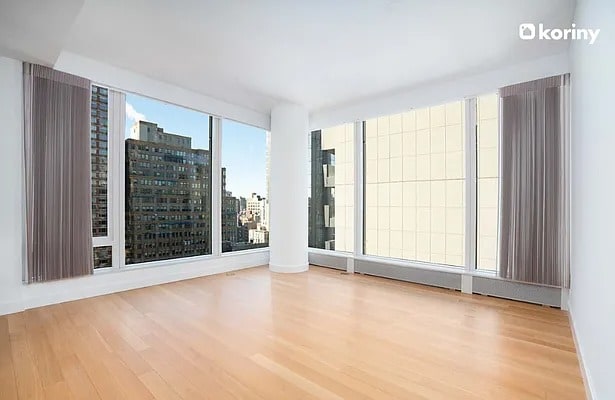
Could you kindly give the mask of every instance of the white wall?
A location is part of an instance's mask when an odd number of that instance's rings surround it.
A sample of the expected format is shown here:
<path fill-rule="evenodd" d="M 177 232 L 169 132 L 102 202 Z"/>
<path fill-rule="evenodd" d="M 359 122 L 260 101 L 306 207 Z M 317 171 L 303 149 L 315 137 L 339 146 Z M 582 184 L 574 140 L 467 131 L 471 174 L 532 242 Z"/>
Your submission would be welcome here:
<path fill-rule="evenodd" d="M 572 154 L 571 255 L 572 259 L 571 272 L 570 310 L 576 335 L 577 342 L 593 397 L 600 400 L 615 399 L 615 258 L 613 250 L 615 238 L 615 126 L 613 117 L 615 102 L 615 3 L 609 0 L 579 1 L 574 18 L 577 27 L 600 28 L 601 32 L 596 42 L 591 46 L 584 42 L 573 43 L 571 49 L 572 139 L 571 148 Z"/>
<path fill-rule="evenodd" d="M 429 83 L 395 93 L 372 97 L 346 106 L 312 112 L 310 116 L 310 129 L 321 129 L 330 127 L 343 123 L 403 112 L 410 109 L 437 105 L 470 97 L 495 92 L 498 88 L 512 84 L 562 74 L 569 72 L 569 63 L 568 54 L 563 53 L 513 65 L 503 68 L 484 73 L 457 77 Z"/>
<path fill-rule="evenodd" d="M 2 143 L 0 161 L 0 184 L 4 191 L 0 199 L 0 315 L 21 311 L 28 308 L 157 284 L 240 269 L 269 263 L 269 249 L 227 254 L 220 257 L 207 256 L 188 259 L 157 267 L 135 267 L 120 271 L 97 273 L 91 276 L 45 283 L 26 285 L 22 284 L 24 234 L 23 201 L 23 154 L 22 65 L 21 61 L 0 57 L 0 120 L 2 124 Z M 164 95 L 164 84 L 159 85 L 145 78 L 139 81 L 140 87 L 146 93 L 155 92 Z M 186 107 L 198 108 L 202 99 L 196 94 L 194 98 L 190 94 L 183 97 Z M 190 101 L 198 102 L 193 105 Z M 125 77 L 131 75 L 119 75 Z"/>
<path fill-rule="evenodd" d="M 232 104 L 173 85 L 156 80 L 134 72 L 112 66 L 81 56 L 68 52 L 62 52 L 54 66 L 55 69 L 87 78 L 94 82 L 114 88 L 150 97 L 225 118 L 252 125 L 266 130 L 270 130 L 270 118 L 268 114 L 261 113 L 250 109 Z"/>
<path fill-rule="evenodd" d="M 0 315 L 20 308 L 20 292 L 22 277 L 23 232 L 22 215 L 23 168 L 22 157 L 23 149 L 22 110 L 22 63 L 16 60 L 0 57 L 0 119 L 2 126 L 2 141 L 0 161 L 0 187 L 4 188 L 0 199 Z"/>

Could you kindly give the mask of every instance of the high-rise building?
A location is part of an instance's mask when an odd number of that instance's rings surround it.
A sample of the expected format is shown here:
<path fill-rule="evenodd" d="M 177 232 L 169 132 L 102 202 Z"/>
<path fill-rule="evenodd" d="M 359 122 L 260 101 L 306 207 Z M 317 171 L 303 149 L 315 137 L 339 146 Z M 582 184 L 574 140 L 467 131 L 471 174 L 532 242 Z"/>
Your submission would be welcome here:
<path fill-rule="evenodd" d="M 340 251 L 353 251 L 354 247 L 353 239 L 354 235 L 353 221 L 354 211 L 354 124 L 348 123 L 312 132 L 310 136 L 310 169 L 309 218 L 310 224 L 309 243 L 310 247 Z"/>
<path fill-rule="evenodd" d="M 247 208 L 247 199 L 244 197 L 239 197 L 238 202 L 239 200 L 239 211 L 241 212 L 246 210 Z"/>
<path fill-rule="evenodd" d="M 126 231 L 126 264 L 200 255 L 211 253 L 211 161 L 209 149 L 191 149 L 191 139 L 187 137 L 168 133 L 153 123 L 141 121 L 131 128 L 132 138 L 125 141 Z"/>
<path fill-rule="evenodd" d="M 249 243 L 254 244 L 268 244 L 269 240 L 269 231 L 261 229 L 250 229 L 249 232 Z"/>
<path fill-rule="evenodd" d="M 237 241 L 240 243 L 248 243 L 249 241 L 249 226 L 250 225 L 241 223 L 238 227 L 237 234 Z"/>
<path fill-rule="evenodd" d="M 308 243 L 310 247 L 335 250 L 335 150 L 331 149 L 323 150 L 321 131 L 315 131 L 310 134 L 311 156 L 311 191 L 309 201 L 309 228 Z"/>
<path fill-rule="evenodd" d="M 139 121 L 139 123 L 134 124 L 131 128 L 131 138 L 138 140 L 151 142 L 190 149 L 192 148 L 191 144 L 192 138 L 187 136 L 183 136 L 166 132 L 155 123 L 144 121 Z"/>
<path fill-rule="evenodd" d="M 91 126 L 90 133 L 91 137 L 92 199 L 92 217 L 93 237 L 108 236 L 108 189 L 107 185 L 108 163 L 108 93 L 107 89 L 92 84 L 91 99 Z"/>
<path fill-rule="evenodd" d="M 267 230 L 268 228 L 268 202 L 266 198 L 259 195 L 255 193 L 252 193 L 251 197 L 247 199 L 246 204 L 246 210 L 250 212 L 254 217 L 254 221 L 258 223 L 260 228 Z"/>
<path fill-rule="evenodd" d="M 238 200 L 232 194 L 232 192 L 226 190 L 226 168 L 221 168 L 222 196 L 222 208 L 221 225 L 222 243 L 223 251 L 230 251 L 232 248 L 232 244 L 238 242 Z"/>

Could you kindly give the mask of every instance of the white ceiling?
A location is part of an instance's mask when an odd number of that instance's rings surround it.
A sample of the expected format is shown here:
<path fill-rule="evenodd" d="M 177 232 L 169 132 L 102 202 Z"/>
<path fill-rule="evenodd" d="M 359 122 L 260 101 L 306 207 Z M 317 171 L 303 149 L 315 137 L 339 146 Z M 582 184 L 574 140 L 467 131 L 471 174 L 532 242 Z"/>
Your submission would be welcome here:
<path fill-rule="evenodd" d="M 332 108 L 368 98 L 459 75 L 482 72 L 508 65 L 566 51 L 568 43 L 561 41 L 523 41 L 518 38 L 518 25 L 524 22 L 542 23 L 552 27 L 570 27 L 575 0 L 431 0 L 305 0 L 53 0 L 0 0 L 0 54 L 53 65 L 62 51 L 71 52 L 255 110 L 267 113 L 276 102 L 287 101 L 302 104 L 312 111 Z"/>

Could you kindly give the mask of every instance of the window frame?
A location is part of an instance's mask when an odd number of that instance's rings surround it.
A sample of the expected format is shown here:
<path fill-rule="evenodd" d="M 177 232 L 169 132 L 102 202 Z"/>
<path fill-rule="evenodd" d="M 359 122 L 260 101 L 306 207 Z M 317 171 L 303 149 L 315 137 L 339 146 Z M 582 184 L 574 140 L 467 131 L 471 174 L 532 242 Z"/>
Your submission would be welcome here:
<path fill-rule="evenodd" d="M 124 147 L 125 133 L 125 106 L 117 109 L 111 104 L 112 100 L 110 95 L 107 113 L 108 122 L 107 127 L 108 152 L 107 160 L 107 236 L 92 237 L 92 248 L 111 246 L 112 256 L 112 266 L 93 269 L 93 273 L 97 275 L 122 271 L 144 269 L 203 261 L 223 257 L 256 253 L 269 252 L 269 246 L 261 248 L 244 250 L 223 254 L 221 246 L 221 192 L 215 188 L 221 188 L 221 151 L 222 117 L 195 108 L 189 107 L 132 91 L 116 88 L 93 81 L 90 85 L 106 89 L 110 93 L 114 91 L 120 93 L 124 101 L 128 93 L 147 98 L 152 100 L 208 115 L 210 119 L 210 126 L 209 131 L 211 143 L 211 213 L 210 217 L 211 247 L 211 254 L 150 261 L 132 264 L 126 264 L 125 213 L 125 155 Z M 112 125 L 111 118 L 117 118 L 117 124 Z M 267 129 L 257 127 L 263 129 L 269 134 Z"/>
<path fill-rule="evenodd" d="M 354 260 L 385 262 L 392 265 L 466 274 L 491 277 L 497 277 L 497 265 L 499 265 L 499 248 L 496 254 L 496 270 L 479 269 L 477 260 L 478 242 L 477 238 L 478 230 L 478 159 L 477 136 L 478 131 L 477 108 L 477 100 L 480 95 L 463 97 L 465 118 L 464 125 L 465 132 L 464 143 L 464 195 L 465 199 L 464 238 L 464 262 L 463 266 L 457 266 L 383 256 L 369 255 L 365 252 L 365 143 L 365 119 L 355 120 L 354 125 L 355 152 L 354 157 L 355 178 L 354 193 L 354 252 L 350 253 L 341 251 L 308 247 L 309 253 L 347 257 L 348 272 L 354 272 Z M 497 223 L 499 228 L 501 215 L 499 208 L 501 201 L 501 162 L 498 166 L 498 213 Z M 501 102 L 498 95 L 497 106 L 498 119 L 497 134 L 501 140 Z M 325 129 L 321 127 L 311 127 L 310 132 Z M 501 156 L 500 139 L 498 145 L 498 160 Z M 496 246 L 499 246 L 499 229 L 498 230 Z M 461 101 L 458 99 L 450 99 L 447 101 Z M 446 104 L 447 100 L 441 103 Z"/>
<path fill-rule="evenodd" d="M 111 107 L 108 106 L 111 100 L 109 96 L 110 88 L 102 84 L 91 82 L 90 95 L 91 96 L 92 87 L 102 88 L 107 90 L 107 160 L 107 174 L 106 178 L 107 184 L 107 236 L 92 236 L 92 240 L 93 248 L 104 247 L 111 247 L 112 257 L 110 267 L 94 268 L 95 272 L 113 269 L 115 265 L 119 265 L 118 259 L 119 255 L 117 246 L 119 230 L 119 225 L 115 217 L 119 205 L 117 201 L 118 189 L 117 184 L 114 184 L 115 179 L 113 179 L 118 173 L 119 162 L 116 149 L 118 143 L 114 133 L 110 128 L 110 115 Z"/>
<path fill-rule="evenodd" d="M 125 194 L 125 155 L 122 150 L 125 130 L 125 109 L 122 109 L 118 124 L 112 129 L 109 121 L 107 131 L 108 144 L 107 163 L 107 236 L 92 237 L 93 248 L 111 246 L 112 250 L 112 266 L 94 269 L 94 274 L 186 263 L 215 258 L 269 251 L 269 246 L 261 248 L 222 253 L 221 227 L 222 195 L 220 191 L 213 188 L 221 188 L 221 146 L 223 118 L 206 112 L 138 93 L 129 92 L 147 98 L 209 115 L 210 119 L 212 177 L 211 192 L 211 254 L 154 261 L 126 265 L 125 234 L 125 207 L 123 207 Z M 499 261 L 499 251 L 496 252 L 496 271 L 477 269 L 477 201 L 478 189 L 477 166 L 477 126 L 476 105 L 478 95 L 464 98 L 465 106 L 465 150 L 464 165 L 466 174 L 464 181 L 466 202 L 465 207 L 465 265 L 461 267 L 388 257 L 367 255 L 364 250 L 365 198 L 365 170 L 365 120 L 354 120 L 354 128 L 354 219 L 353 223 L 354 239 L 354 250 L 349 252 L 308 247 L 309 252 L 338 255 L 348 258 L 348 270 L 352 273 L 354 260 L 377 260 L 399 265 L 443 271 L 464 271 L 473 275 L 497 276 L 497 265 Z M 125 96 L 129 91 L 114 88 L 92 81 L 92 85 L 109 90 L 115 90 Z M 501 137 L 501 102 L 498 96 L 498 137 Z M 106 114 L 110 121 L 113 107 L 110 103 Z M 498 178 L 498 196 L 501 203 L 501 184 Z M 498 143 L 498 157 L 501 158 L 501 147 Z M 498 227 L 500 223 L 501 214 L 498 210 Z M 324 128 L 311 128 L 309 134 L 313 131 Z M 497 246 L 500 241 L 498 228 Z M 501 177 L 501 163 L 498 168 Z"/>
<path fill-rule="evenodd" d="M 125 115 L 122 108 L 121 129 L 118 129 L 117 140 L 119 144 L 120 162 L 119 172 L 120 192 L 118 201 L 122 206 L 119 213 L 120 217 L 119 223 L 121 227 L 119 244 L 120 258 L 118 261 L 119 269 L 124 269 L 128 270 L 170 265 L 187 262 L 210 259 L 216 256 L 216 235 L 214 229 L 215 226 L 213 218 L 216 191 L 213 190 L 215 179 L 215 172 L 218 171 L 215 162 L 215 153 L 214 149 L 215 143 L 216 121 L 220 118 L 214 116 L 209 113 L 155 98 L 137 93 L 116 89 L 125 96 L 129 93 L 144 98 L 188 110 L 205 114 L 209 119 L 210 150 L 211 174 L 210 195 L 211 201 L 210 230 L 211 240 L 210 245 L 211 253 L 207 254 L 158 260 L 154 260 L 130 264 L 126 263 L 126 247 L 125 206 L 126 198 L 125 187 L 126 169 L 124 145 L 125 143 Z"/>
<path fill-rule="evenodd" d="M 322 136 L 322 131 L 326 129 L 338 127 L 342 125 L 352 125 L 353 155 L 353 160 L 352 164 L 353 170 L 353 207 L 352 217 L 350 221 L 346 220 L 346 228 L 350 228 L 353 232 L 352 239 L 353 250 L 329 250 L 322 248 L 308 246 L 308 252 L 318 253 L 323 255 L 332 254 L 348 257 L 361 255 L 363 251 L 362 246 L 363 234 L 362 230 L 363 222 L 359 223 L 357 216 L 362 214 L 359 207 L 363 208 L 363 189 L 362 184 L 363 170 L 362 149 L 358 148 L 363 146 L 363 121 L 359 120 L 351 122 L 345 122 L 324 128 L 309 129 L 308 134 L 307 165 L 306 173 L 309 175 L 308 184 L 308 199 L 311 195 L 311 161 L 312 157 L 311 150 L 311 135 L 318 131 Z M 309 228 L 309 208 L 308 206 L 308 230 Z M 361 249 L 356 248 L 359 245 Z M 361 228 L 361 232 L 357 231 Z"/>
<path fill-rule="evenodd" d="M 268 251 L 270 247 L 270 241 L 268 241 L 267 246 L 222 252 L 222 208 L 223 204 L 222 185 L 222 151 L 224 135 L 224 118 L 219 118 L 217 130 L 217 140 L 216 144 L 217 164 L 216 170 L 219 176 L 217 180 L 219 190 L 215 191 L 218 197 L 219 205 L 217 216 L 218 222 L 216 225 L 219 231 L 217 237 L 219 242 L 216 247 L 218 250 L 218 256 L 224 257 L 229 256 L 262 252 L 263 251 Z M 259 127 L 255 125 L 227 118 L 226 120 L 247 126 L 262 130 L 264 131 L 266 145 L 270 146 L 270 130 Z M 268 233 L 270 234 L 270 201 L 267 187 L 264 194 L 267 202 L 267 213 L 269 221 Z M 265 158 L 265 167 L 266 181 L 270 170 L 269 160 Z M 270 158 L 270 147 L 268 157 Z M 212 210 L 215 208 L 212 205 Z"/>
<path fill-rule="evenodd" d="M 478 195 L 479 191 L 478 162 L 478 154 L 479 150 L 478 143 L 478 128 L 479 122 L 477 114 L 478 108 L 478 98 L 490 92 L 485 92 L 472 97 L 476 103 L 473 109 L 474 117 L 474 127 L 475 131 L 474 136 L 474 142 L 472 146 L 472 150 L 475 158 L 473 165 L 475 169 L 474 175 L 475 185 L 475 199 L 476 203 L 473 208 L 476 214 L 474 227 L 475 245 L 475 258 L 473 264 L 468 267 L 470 271 L 478 275 L 493 277 L 498 275 L 499 269 L 500 253 L 499 249 L 500 241 L 500 234 L 501 214 L 500 210 L 502 202 L 501 178 L 502 174 L 501 152 L 502 132 L 502 108 L 501 97 L 497 95 L 496 111 L 497 115 L 497 136 L 498 140 L 497 151 L 498 162 L 497 191 L 498 202 L 496 224 L 496 248 L 495 269 L 492 270 L 479 268 L 478 253 L 479 237 L 478 239 L 479 210 Z M 497 94 L 497 89 L 492 92 Z"/>
<path fill-rule="evenodd" d="M 477 235 L 478 229 L 478 177 L 477 173 L 478 167 L 477 136 L 478 132 L 477 107 L 477 97 L 473 96 L 465 99 L 465 139 L 464 143 L 465 149 L 465 156 L 464 160 L 465 172 L 464 186 L 465 186 L 465 236 L 464 240 L 465 254 L 465 262 L 464 269 L 470 273 L 476 270 L 477 261 L 478 239 Z"/>

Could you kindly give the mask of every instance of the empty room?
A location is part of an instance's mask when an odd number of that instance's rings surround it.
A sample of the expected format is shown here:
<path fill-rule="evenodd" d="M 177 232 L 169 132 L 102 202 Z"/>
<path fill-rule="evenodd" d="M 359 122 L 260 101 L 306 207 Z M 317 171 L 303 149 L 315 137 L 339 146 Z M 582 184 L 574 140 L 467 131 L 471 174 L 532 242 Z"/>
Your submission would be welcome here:
<path fill-rule="evenodd" d="M 205 0 L 0 0 L 0 186 L 5 191 L 0 197 L 0 400 L 393 399 L 615 400 L 615 173 L 613 109 L 615 88 L 615 2 L 608 0 L 375 0 L 361 1 Z"/>

